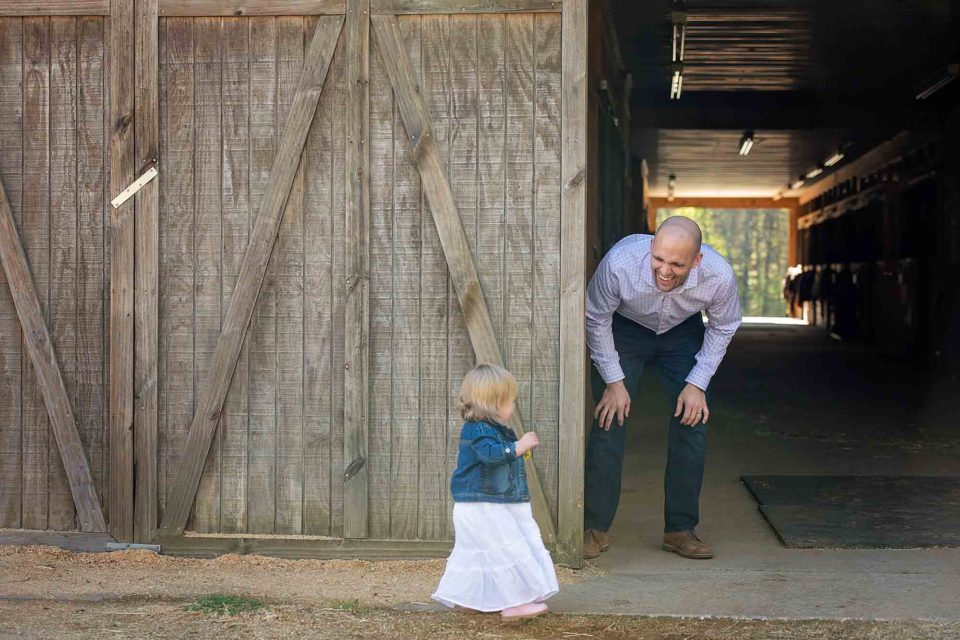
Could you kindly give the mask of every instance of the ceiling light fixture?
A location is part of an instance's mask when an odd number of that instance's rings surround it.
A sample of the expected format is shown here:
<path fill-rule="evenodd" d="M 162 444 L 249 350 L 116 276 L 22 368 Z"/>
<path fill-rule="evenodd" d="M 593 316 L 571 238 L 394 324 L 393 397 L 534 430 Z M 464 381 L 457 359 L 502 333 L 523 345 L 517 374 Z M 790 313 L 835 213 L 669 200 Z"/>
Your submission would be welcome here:
<path fill-rule="evenodd" d="M 812 179 L 822 174 L 824 170 L 822 166 L 818 166 L 806 173 L 806 179 Z"/>
<path fill-rule="evenodd" d="M 831 167 L 840 162 L 845 156 L 841 151 L 837 151 L 832 155 L 824 161 L 824 167 Z"/>
<path fill-rule="evenodd" d="M 670 99 L 675 99 L 679 100 L 682 91 L 683 73 L 682 65 L 676 65 L 675 64 L 671 82 Z"/>
<path fill-rule="evenodd" d="M 670 94 L 670 99 L 679 99 L 682 93 L 683 75 L 683 63 L 685 51 L 685 38 L 687 15 L 682 2 L 674 2 L 679 9 L 671 12 L 671 19 L 673 28 L 672 35 L 672 72 Z"/>
<path fill-rule="evenodd" d="M 739 156 L 747 156 L 754 145 L 754 134 L 753 130 L 746 130 L 744 133 L 740 141 Z"/>
<path fill-rule="evenodd" d="M 670 174 L 668 178 L 667 187 L 667 200 L 672 202 L 674 199 L 674 194 L 676 183 L 676 174 Z"/>
<path fill-rule="evenodd" d="M 922 91 L 916 95 L 916 100 L 925 100 L 957 78 L 960 73 L 960 63 L 947 64 L 945 69 L 940 72 L 936 77 L 930 80 Z"/>
<path fill-rule="evenodd" d="M 797 180 L 790 185 L 790 190 L 796 191 L 802 187 L 806 183 L 802 175 Z"/>

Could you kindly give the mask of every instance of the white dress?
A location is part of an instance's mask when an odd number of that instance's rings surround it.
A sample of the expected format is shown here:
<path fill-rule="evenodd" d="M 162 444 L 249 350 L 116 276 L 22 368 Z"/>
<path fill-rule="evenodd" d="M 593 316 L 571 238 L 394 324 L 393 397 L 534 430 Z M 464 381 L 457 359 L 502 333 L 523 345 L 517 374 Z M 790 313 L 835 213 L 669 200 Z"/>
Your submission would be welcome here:
<path fill-rule="evenodd" d="M 558 593 L 559 588 L 552 560 L 542 541 L 539 529 L 532 515 L 530 503 L 457 502 L 454 506 L 453 519 L 455 530 L 455 544 L 433 599 L 448 607 L 460 606 L 486 612 L 500 611 L 506 608 L 533 602 L 541 602 Z"/>

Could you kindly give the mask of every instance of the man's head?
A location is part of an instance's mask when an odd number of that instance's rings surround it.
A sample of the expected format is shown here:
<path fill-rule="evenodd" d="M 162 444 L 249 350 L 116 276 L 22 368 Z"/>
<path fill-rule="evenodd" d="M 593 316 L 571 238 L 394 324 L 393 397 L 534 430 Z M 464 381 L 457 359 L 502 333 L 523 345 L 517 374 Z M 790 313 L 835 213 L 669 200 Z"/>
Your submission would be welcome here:
<path fill-rule="evenodd" d="M 663 221 L 657 230 L 651 246 L 651 266 L 655 284 L 660 291 L 669 292 L 681 286 L 687 279 L 691 270 L 700 264 L 702 257 L 701 249 L 702 235 L 699 226 L 691 219 L 681 216 L 672 216 Z"/>

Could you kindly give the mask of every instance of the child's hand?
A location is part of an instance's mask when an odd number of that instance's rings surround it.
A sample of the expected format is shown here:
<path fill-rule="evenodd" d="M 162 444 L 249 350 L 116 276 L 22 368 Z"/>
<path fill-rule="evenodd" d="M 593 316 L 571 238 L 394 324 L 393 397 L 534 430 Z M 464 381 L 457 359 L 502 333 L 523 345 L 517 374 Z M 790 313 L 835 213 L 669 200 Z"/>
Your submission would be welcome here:
<path fill-rule="evenodd" d="M 524 434 L 518 441 L 516 447 L 516 452 L 518 456 L 526 453 L 535 448 L 539 445 L 539 439 L 536 433 L 531 431 Z"/>

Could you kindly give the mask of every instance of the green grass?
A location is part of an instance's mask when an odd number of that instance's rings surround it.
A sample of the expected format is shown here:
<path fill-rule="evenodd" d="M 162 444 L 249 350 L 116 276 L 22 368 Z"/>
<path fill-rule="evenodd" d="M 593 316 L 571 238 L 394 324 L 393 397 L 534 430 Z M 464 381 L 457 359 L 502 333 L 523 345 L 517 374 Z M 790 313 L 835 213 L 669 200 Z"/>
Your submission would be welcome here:
<path fill-rule="evenodd" d="M 367 612 L 369 610 L 361 605 L 357 599 L 351 600 L 332 600 L 329 606 L 334 609 L 356 615 L 361 615 Z"/>
<path fill-rule="evenodd" d="M 194 602 L 188 609 L 190 611 L 196 611 L 209 614 L 233 616 L 246 611 L 256 611 L 264 607 L 263 603 L 257 600 L 243 597 L 217 594 L 212 594 L 199 597 Z"/>

